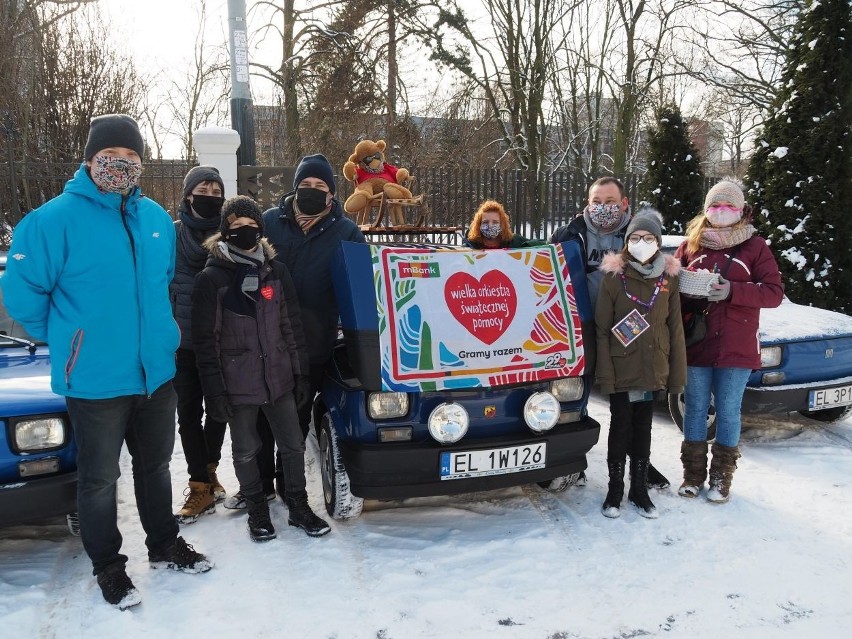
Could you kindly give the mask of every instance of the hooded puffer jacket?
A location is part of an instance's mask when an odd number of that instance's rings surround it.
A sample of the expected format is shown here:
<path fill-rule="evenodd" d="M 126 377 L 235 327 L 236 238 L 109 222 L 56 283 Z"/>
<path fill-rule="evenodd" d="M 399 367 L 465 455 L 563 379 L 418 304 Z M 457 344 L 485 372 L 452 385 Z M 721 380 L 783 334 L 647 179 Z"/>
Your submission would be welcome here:
<path fill-rule="evenodd" d="M 149 395 L 175 376 L 175 354 L 180 338 L 169 301 L 168 287 L 174 273 L 175 237 L 173 222 L 162 206 L 143 196 L 138 186 L 126 195 L 99 191 L 83 163 L 59 195 L 26 216 L 16 227 L 5 275 L 1 280 L 7 311 L 35 337 L 50 342 L 52 389 L 57 394 L 86 399 L 104 399 L 130 395 Z"/>
<path fill-rule="evenodd" d="M 276 253 L 264 238 L 262 242 L 267 260 L 260 268 L 257 296 L 250 299 L 240 288 L 247 266 L 227 259 L 217 245 L 221 234 L 216 234 L 204 243 L 212 251 L 208 263 L 196 278 L 192 298 L 192 322 L 193 344 L 204 394 L 209 397 L 226 394 L 233 405 L 262 405 L 274 402 L 294 388 L 295 375 L 308 375 L 308 362 L 301 317 L 295 288 L 285 266 L 273 260 Z"/>
<path fill-rule="evenodd" d="M 597 352 L 596 381 L 604 394 L 628 391 L 653 391 L 666 389 L 674 393 L 682 393 L 686 380 L 686 358 L 678 288 L 680 263 L 671 255 L 661 255 L 665 262 L 661 288 L 651 310 L 636 303 L 626 294 L 622 274 L 625 278 L 627 292 L 644 302 L 650 302 L 659 278 L 645 278 L 629 265 L 621 253 L 611 253 L 604 256 L 600 267 L 604 275 L 596 306 Z M 625 347 L 610 330 L 634 309 L 638 310 L 651 326 Z"/>
<path fill-rule="evenodd" d="M 687 349 L 688 366 L 759 369 L 761 365 L 759 335 L 760 308 L 773 308 L 779 306 L 783 299 L 784 288 L 777 262 L 763 237 L 754 235 L 736 247 L 720 250 L 702 249 L 689 255 L 684 241 L 675 254 L 682 266 L 693 269 L 724 270 L 732 251 L 737 250 L 725 273 L 725 279 L 731 282 L 731 294 L 725 301 L 711 303 L 684 298 L 684 310 L 691 311 L 706 307 L 707 337 Z"/>

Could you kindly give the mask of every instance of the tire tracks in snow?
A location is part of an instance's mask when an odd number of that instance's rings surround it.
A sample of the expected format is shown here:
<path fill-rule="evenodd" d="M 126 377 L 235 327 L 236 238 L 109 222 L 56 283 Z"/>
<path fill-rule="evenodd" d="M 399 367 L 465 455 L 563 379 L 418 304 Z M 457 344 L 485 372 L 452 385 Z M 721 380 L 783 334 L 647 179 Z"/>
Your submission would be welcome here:
<path fill-rule="evenodd" d="M 524 484 L 522 488 L 522 492 L 532 504 L 544 522 L 552 532 L 563 549 L 570 552 L 581 553 L 589 550 L 579 543 L 580 536 L 579 532 L 582 522 L 581 517 L 574 512 L 553 494 L 544 491 L 534 484 Z M 573 486 L 567 490 L 573 490 Z"/>
<path fill-rule="evenodd" d="M 87 572 L 75 568 L 73 559 L 83 551 L 78 537 L 71 537 L 64 541 L 55 561 L 51 576 L 44 586 L 47 603 L 40 616 L 41 620 L 36 636 L 42 639 L 67 639 L 74 634 L 69 634 L 67 614 L 72 611 L 77 611 L 81 620 L 88 617 L 87 609 L 91 603 L 91 597 L 82 597 L 85 601 L 81 602 L 81 589 L 76 586 L 87 577 Z M 88 566 L 88 560 L 81 565 Z"/>

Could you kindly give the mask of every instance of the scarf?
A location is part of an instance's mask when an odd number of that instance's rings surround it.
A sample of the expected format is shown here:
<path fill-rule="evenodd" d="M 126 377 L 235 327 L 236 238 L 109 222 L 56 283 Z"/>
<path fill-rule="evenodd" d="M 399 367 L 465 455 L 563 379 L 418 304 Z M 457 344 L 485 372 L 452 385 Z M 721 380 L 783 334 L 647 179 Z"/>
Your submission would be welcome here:
<path fill-rule="evenodd" d="M 646 264 L 642 264 L 633 260 L 628 261 L 629 265 L 646 279 L 658 278 L 662 274 L 665 267 L 665 257 L 662 252 L 658 252 L 654 259 Z"/>
<path fill-rule="evenodd" d="M 325 212 L 315 215 L 309 215 L 301 213 L 294 197 L 293 202 L 294 215 L 297 222 L 305 235 L 310 229 L 318 222 L 329 215 L 334 207 L 330 206 Z"/>
<path fill-rule="evenodd" d="M 751 238 L 756 233 L 756 229 L 750 224 L 742 226 L 718 228 L 708 227 L 701 231 L 701 236 L 699 240 L 700 246 L 712 250 L 723 250 L 740 244 Z"/>
<path fill-rule="evenodd" d="M 186 258 L 189 264 L 197 270 L 202 268 L 209 254 L 206 248 L 202 246 L 202 241 L 214 233 L 221 221 L 217 218 L 212 220 L 196 218 L 182 209 L 178 214 L 181 222 L 177 236 L 177 243 L 180 251 Z"/>
<path fill-rule="evenodd" d="M 220 240 L 217 245 L 222 253 L 223 258 L 241 266 L 237 276 L 240 280 L 234 282 L 248 298 L 258 301 L 259 276 L 259 268 L 264 264 L 266 259 L 263 246 L 259 244 L 253 251 L 243 251 Z"/>

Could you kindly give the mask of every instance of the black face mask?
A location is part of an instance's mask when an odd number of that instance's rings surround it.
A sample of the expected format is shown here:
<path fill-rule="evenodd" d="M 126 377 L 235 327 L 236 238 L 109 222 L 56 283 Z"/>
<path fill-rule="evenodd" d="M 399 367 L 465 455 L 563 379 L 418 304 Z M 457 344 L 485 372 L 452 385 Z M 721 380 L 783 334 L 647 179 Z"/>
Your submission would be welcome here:
<path fill-rule="evenodd" d="M 261 236 L 259 229 L 252 226 L 242 226 L 237 228 L 227 230 L 224 235 L 225 241 L 237 248 L 247 251 L 252 250 L 258 243 Z"/>
<path fill-rule="evenodd" d="M 201 217 L 207 219 L 218 217 L 221 213 L 221 211 L 225 198 L 220 196 L 213 196 L 192 194 L 193 201 L 189 204 L 195 212 Z"/>
<path fill-rule="evenodd" d="M 309 215 L 317 215 L 326 209 L 328 205 L 327 200 L 328 192 L 313 188 L 297 188 L 296 195 L 296 203 L 300 212 Z"/>

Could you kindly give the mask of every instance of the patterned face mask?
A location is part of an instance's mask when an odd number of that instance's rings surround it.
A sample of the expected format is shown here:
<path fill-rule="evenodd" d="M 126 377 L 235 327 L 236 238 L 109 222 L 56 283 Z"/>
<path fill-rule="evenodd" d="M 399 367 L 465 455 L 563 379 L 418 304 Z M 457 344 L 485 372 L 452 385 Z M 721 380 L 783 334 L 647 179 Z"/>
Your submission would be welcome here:
<path fill-rule="evenodd" d="M 598 204 L 588 204 L 587 211 L 590 219 L 596 227 L 604 231 L 609 231 L 617 228 L 624 218 L 624 213 L 621 208 L 620 204 L 606 204 L 600 203 Z"/>
<path fill-rule="evenodd" d="M 91 178 L 101 190 L 108 192 L 124 193 L 136 186 L 143 170 L 141 163 L 114 156 L 103 155 L 95 158 L 91 166 Z"/>
<path fill-rule="evenodd" d="M 501 225 L 498 223 L 491 223 L 483 222 L 480 226 L 480 231 L 483 237 L 490 239 L 494 239 L 500 236 L 501 232 Z"/>

